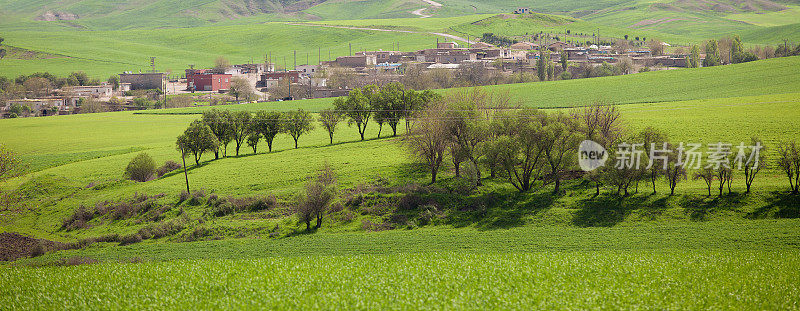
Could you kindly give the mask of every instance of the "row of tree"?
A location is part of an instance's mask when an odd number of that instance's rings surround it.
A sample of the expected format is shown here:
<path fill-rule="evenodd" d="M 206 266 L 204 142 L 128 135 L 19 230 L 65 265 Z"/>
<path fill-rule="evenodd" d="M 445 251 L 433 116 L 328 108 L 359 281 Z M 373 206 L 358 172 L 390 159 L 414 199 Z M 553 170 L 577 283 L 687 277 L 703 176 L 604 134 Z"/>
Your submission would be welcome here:
<path fill-rule="evenodd" d="M 563 178 L 581 176 L 596 187 L 596 195 L 600 194 L 601 188 L 609 188 L 618 195 L 628 195 L 631 190 L 637 191 L 640 183 L 650 184 L 655 194 L 658 180 L 665 180 L 673 194 L 678 183 L 688 178 L 683 147 L 670 142 L 668 135 L 652 127 L 634 133 L 624 127 L 619 113 L 614 106 L 598 105 L 575 109 L 569 113 L 561 112 L 547 113 L 531 108 L 521 108 L 513 104 L 507 94 L 492 94 L 476 88 L 448 94 L 443 100 L 432 103 L 418 114 L 409 138 L 405 143 L 415 157 L 426 165 L 431 175 L 431 183 L 436 182 L 439 170 L 447 159 L 452 161 L 456 176 L 460 176 L 460 165 L 465 162 L 469 164 L 470 179 L 480 186 L 483 171 L 489 171 L 491 178 L 504 178 L 521 192 L 554 184 L 554 193 L 559 193 Z M 639 159 L 644 165 L 615 165 L 626 160 L 624 153 L 610 152 L 605 166 L 587 173 L 578 170 L 578 147 L 582 140 L 592 140 L 611 152 L 620 143 L 639 144 L 644 148 Z M 793 142 L 779 145 L 777 159 L 773 162 L 776 168 L 785 172 L 795 194 L 800 186 L 800 151 Z M 734 174 L 734 160 L 730 164 L 702 168 L 694 172 L 693 179 L 706 181 L 710 196 L 712 185 L 717 184 L 721 196 L 726 186 L 730 192 Z M 769 164 L 763 156 L 757 161 L 754 153 L 763 155 L 763 149 L 748 149 L 737 164 L 749 193 L 757 174 Z M 763 146 L 761 139 L 753 138 L 749 144 Z"/>

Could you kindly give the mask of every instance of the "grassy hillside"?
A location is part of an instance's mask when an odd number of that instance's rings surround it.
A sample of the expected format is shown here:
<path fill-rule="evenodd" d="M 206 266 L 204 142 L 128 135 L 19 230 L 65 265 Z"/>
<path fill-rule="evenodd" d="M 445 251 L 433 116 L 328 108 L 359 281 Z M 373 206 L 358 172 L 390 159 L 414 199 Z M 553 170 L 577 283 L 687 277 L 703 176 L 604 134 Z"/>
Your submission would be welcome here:
<path fill-rule="evenodd" d="M 298 26 L 276 23 L 263 24 L 199 27 L 190 29 L 171 29 L 85 32 L 69 30 L 48 26 L 48 31 L 20 29 L 3 33 L 7 45 L 59 55 L 59 58 L 40 60 L 5 59 L 0 62 L 0 75 L 13 76 L 43 71 L 64 75 L 70 72 L 82 70 L 93 76 L 103 78 L 125 71 L 147 70 L 150 56 L 157 57 L 157 69 L 162 70 L 183 71 L 190 63 L 201 67 L 212 66 L 215 57 L 224 56 L 234 63 L 260 62 L 265 60 L 267 53 L 272 53 L 273 61 L 277 62 L 279 67 L 284 67 L 284 56 L 289 67 L 293 66 L 293 51 L 298 50 L 297 65 L 305 64 L 307 52 L 311 63 L 317 63 L 319 49 L 322 49 L 322 61 L 348 54 L 351 43 L 354 52 L 360 50 L 390 49 L 395 42 L 400 42 L 401 49 L 408 50 L 422 49 L 435 45 L 436 39 L 428 35 Z"/>

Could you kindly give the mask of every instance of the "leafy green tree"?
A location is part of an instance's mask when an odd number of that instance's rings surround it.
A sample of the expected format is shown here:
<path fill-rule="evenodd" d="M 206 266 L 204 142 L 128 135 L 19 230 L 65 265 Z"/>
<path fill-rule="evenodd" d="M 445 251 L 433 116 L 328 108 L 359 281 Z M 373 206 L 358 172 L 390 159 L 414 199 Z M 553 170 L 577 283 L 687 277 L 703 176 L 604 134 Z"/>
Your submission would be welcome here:
<path fill-rule="evenodd" d="M 417 117 L 408 139 L 407 144 L 413 156 L 422 160 L 430 171 L 431 175 L 431 184 L 436 183 L 438 172 L 442 163 L 444 155 L 449 143 L 449 135 L 446 123 L 441 121 L 447 117 L 447 104 L 443 101 L 435 101 L 423 109 Z"/>
<path fill-rule="evenodd" d="M 500 175 L 506 179 L 520 192 L 526 192 L 532 189 L 536 181 L 542 179 L 544 171 L 544 154 L 539 142 L 544 134 L 540 120 L 546 116 L 536 109 L 526 108 L 515 111 L 505 111 L 492 121 L 492 130 L 496 137 L 488 145 L 488 149 L 496 153 L 497 163 L 500 170 Z"/>
<path fill-rule="evenodd" d="M 566 72 L 568 69 L 568 55 L 567 51 L 562 49 L 560 52 L 560 61 L 562 69 L 562 71 Z"/>
<path fill-rule="evenodd" d="M 298 147 L 298 140 L 300 136 L 314 129 L 313 118 L 310 113 L 305 111 L 302 109 L 297 109 L 299 110 L 289 111 L 284 113 L 283 122 L 284 131 L 288 133 L 294 140 L 296 150 Z"/>
<path fill-rule="evenodd" d="M 344 115 L 335 110 L 331 109 L 324 109 L 319 112 L 319 121 L 323 127 L 328 132 L 330 139 L 330 144 L 333 145 L 333 137 L 337 126 L 340 122 L 344 120 Z"/>
<path fill-rule="evenodd" d="M 562 175 L 572 164 L 576 163 L 575 158 L 580 140 L 577 121 L 562 113 L 556 113 L 540 120 L 542 120 L 543 129 L 539 147 L 543 151 L 548 169 L 547 174 L 554 183 L 554 194 L 559 194 Z"/>
<path fill-rule="evenodd" d="M 252 132 L 248 135 L 247 140 L 247 144 L 253 149 L 253 153 L 256 154 L 257 152 L 257 147 L 259 142 L 261 138 L 261 135 L 257 132 Z"/>
<path fill-rule="evenodd" d="M 75 84 L 71 84 L 71 85 L 76 86 L 84 86 L 89 85 L 90 80 L 88 76 L 85 72 L 81 71 L 77 71 L 79 72 L 73 72 L 69 75 L 70 79 L 75 79 L 73 80 L 78 83 Z"/>
<path fill-rule="evenodd" d="M 0 37 L 0 59 L 2 59 L 7 55 L 7 51 L 3 48 L 2 47 L 2 43 L 4 40 L 4 38 Z"/>
<path fill-rule="evenodd" d="M 691 49 L 690 53 L 687 65 L 688 64 L 690 68 L 697 68 L 699 67 L 701 62 L 700 57 L 700 51 L 698 45 L 693 45 Z"/>
<path fill-rule="evenodd" d="M 119 76 L 115 75 L 111 75 L 108 79 L 107 82 L 112 85 L 113 89 L 114 90 L 118 90 L 120 85 L 120 80 Z"/>
<path fill-rule="evenodd" d="M 336 110 L 348 117 L 348 125 L 356 124 L 362 141 L 365 139 L 365 131 L 372 114 L 370 107 L 370 98 L 372 95 L 367 89 L 365 94 L 365 91 L 361 89 L 355 89 L 345 98 L 337 98 L 333 103 Z"/>
<path fill-rule="evenodd" d="M 548 74 L 548 65 L 550 65 L 549 52 L 545 49 L 541 49 L 539 52 L 539 58 L 536 65 L 537 73 L 540 81 L 546 81 Z"/>
<path fill-rule="evenodd" d="M 656 151 L 664 150 L 664 144 L 668 141 L 667 135 L 661 131 L 653 127 L 647 127 L 639 132 L 635 138 L 637 142 L 643 144 L 644 154 L 648 162 L 649 167 L 645 169 L 645 174 L 652 184 L 653 194 L 657 193 L 656 186 L 656 181 L 664 174 L 666 162 L 664 161 L 658 160 L 661 153 Z"/>
<path fill-rule="evenodd" d="M 24 165 L 21 159 L 15 152 L 1 144 L 0 145 L 0 182 L 7 180 L 7 179 L 21 175 L 24 171 Z"/>
<path fill-rule="evenodd" d="M 230 129 L 231 127 L 233 141 L 236 143 L 236 155 L 239 155 L 240 148 L 244 143 L 245 140 L 250 133 L 252 116 L 249 111 L 239 111 L 231 113 L 230 121 Z"/>
<path fill-rule="evenodd" d="M 277 135 L 283 131 L 283 116 L 280 112 L 270 111 L 258 111 L 252 121 L 252 131 L 261 134 L 268 145 L 269 152 L 271 152 L 274 139 Z"/>
<path fill-rule="evenodd" d="M 207 125 L 218 140 L 224 151 L 226 151 L 228 143 L 232 140 L 233 133 L 230 125 L 230 112 L 227 110 L 210 109 L 203 112 L 203 118 L 202 116 L 203 123 Z M 215 159 L 219 159 L 219 148 L 213 150 L 215 155 Z"/>
<path fill-rule="evenodd" d="M 706 51 L 706 56 L 703 62 L 703 67 L 717 66 L 721 64 L 721 60 L 717 41 L 711 38 L 706 44 L 705 53 Z"/>
<path fill-rule="evenodd" d="M 397 126 L 402 118 L 405 116 L 406 103 L 405 102 L 406 97 L 405 96 L 406 89 L 402 84 L 394 82 L 388 84 L 381 89 L 377 100 L 382 111 L 381 116 L 389 125 L 393 132 L 393 136 L 397 136 Z"/>
<path fill-rule="evenodd" d="M 198 166 L 203 153 L 208 152 L 212 152 L 218 149 L 219 145 L 219 141 L 209 127 L 202 120 L 194 120 L 182 135 L 178 136 L 176 143 L 177 148 L 184 156 L 189 153 L 193 154 L 196 164 Z"/>

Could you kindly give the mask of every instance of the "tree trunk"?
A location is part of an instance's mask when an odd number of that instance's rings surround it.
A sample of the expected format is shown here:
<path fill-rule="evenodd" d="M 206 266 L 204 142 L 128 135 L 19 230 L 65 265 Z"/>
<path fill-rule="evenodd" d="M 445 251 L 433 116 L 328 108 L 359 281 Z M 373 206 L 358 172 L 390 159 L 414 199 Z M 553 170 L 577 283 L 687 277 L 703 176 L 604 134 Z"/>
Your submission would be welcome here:
<path fill-rule="evenodd" d="M 190 194 L 190 192 L 188 176 L 186 165 L 185 156 L 182 155 L 183 166 L 184 172 L 185 177 L 187 194 Z"/>
<path fill-rule="evenodd" d="M 480 168 L 478 165 L 477 160 L 472 156 L 470 156 L 470 159 L 474 166 L 476 174 L 476 186 L 482 186 L 482 178 Z"/>
<path fill-rule="evenodd" d="M 311 221 L 309 220 L 307 221 L 306 222 L 306 231 L 310 231 L 310 225 Z"/>
<path fill-rule="evenodd" d="M 330 142 L 331 145 L 333 145 L 333 132 L 329 132 Z"/>
<path fill-rule="evenodd" d="M 381 136 L 382 126 L 384 124 L 380 123 L 379 122 L 379 127 L 378 138 L 382 137 Z"/>
<path fill-rule="evenodd" d="M 357 125 L 362 142 L 363 141 L 365 140 L 365 136 L 366 124 L 365 126 L 364 124 L 362 129 L 362 124 L 357 124 Z"/>
<path fill-rule="evenodd" d="M 460 163 L 461 162 L 457 163 L 454 162 L 455 177 L 460 177 Z"/>
<path fill-rule="evenodd" d="M 431 169 L 432 178 L 431 180 L 431 184 L 434 184 L 436 182 L 437 174 L 438 173 L 437 170 L 433 169 Z"/>
<path fill-rule="evenodd" d="M 268 143 L 268 147 L 270 154 L 272 150 L 272 140 L 268 140 L 267 143 Z"/>
<path fill-rule="evenodd" d="M 215 159 L 219 159 L 219 148 L 218 148 L 214 150 L 215 158 Z"/>
<path fill-rule="evenodd" d="M 554 189 L 553 194 L 558 194 L 560 189 L 560 175 L 559 177 L 557 173 L 555 176 L 555 185 Z M 627 188 L 626 190 L 626 196 L 627 194 Z"/>
<path fill-rule="evenodd" d="M 295 149 L 298 149 L 298 138 L 293 138 L 294 140 Z"/>

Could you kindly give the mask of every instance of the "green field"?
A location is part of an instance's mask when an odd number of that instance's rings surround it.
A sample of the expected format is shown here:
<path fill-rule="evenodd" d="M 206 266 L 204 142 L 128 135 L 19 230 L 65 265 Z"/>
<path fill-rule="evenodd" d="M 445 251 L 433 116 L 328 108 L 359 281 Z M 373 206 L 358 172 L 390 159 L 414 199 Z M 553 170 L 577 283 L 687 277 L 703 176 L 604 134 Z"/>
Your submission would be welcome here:
<path fill-rule="evenodd" d="M 370 309 L 472 309 L 589 308 L 612 309 L 631 307 L 677 309 L 794 309 L 800 303 L 794 294 L 799 289 L 797 220 L 736 223 L 661 224 L 605 229 L 578 229 L 551 227 L 485 231 L 443 229 L 303 236 L 273 241 L 253 239 L 167 244 L 145 244 L 123 247 L 94 248 L 60 255 L 102 259 L 104 263 L 76 267 L 12 268 L 0 275 L 0 302 L 13 309 L 74 307 L 79 308 L 186 308 L 219 309 L 245 308 Z M 28 263 L 43 264 L 58 257 L 49 255 Z"/>

